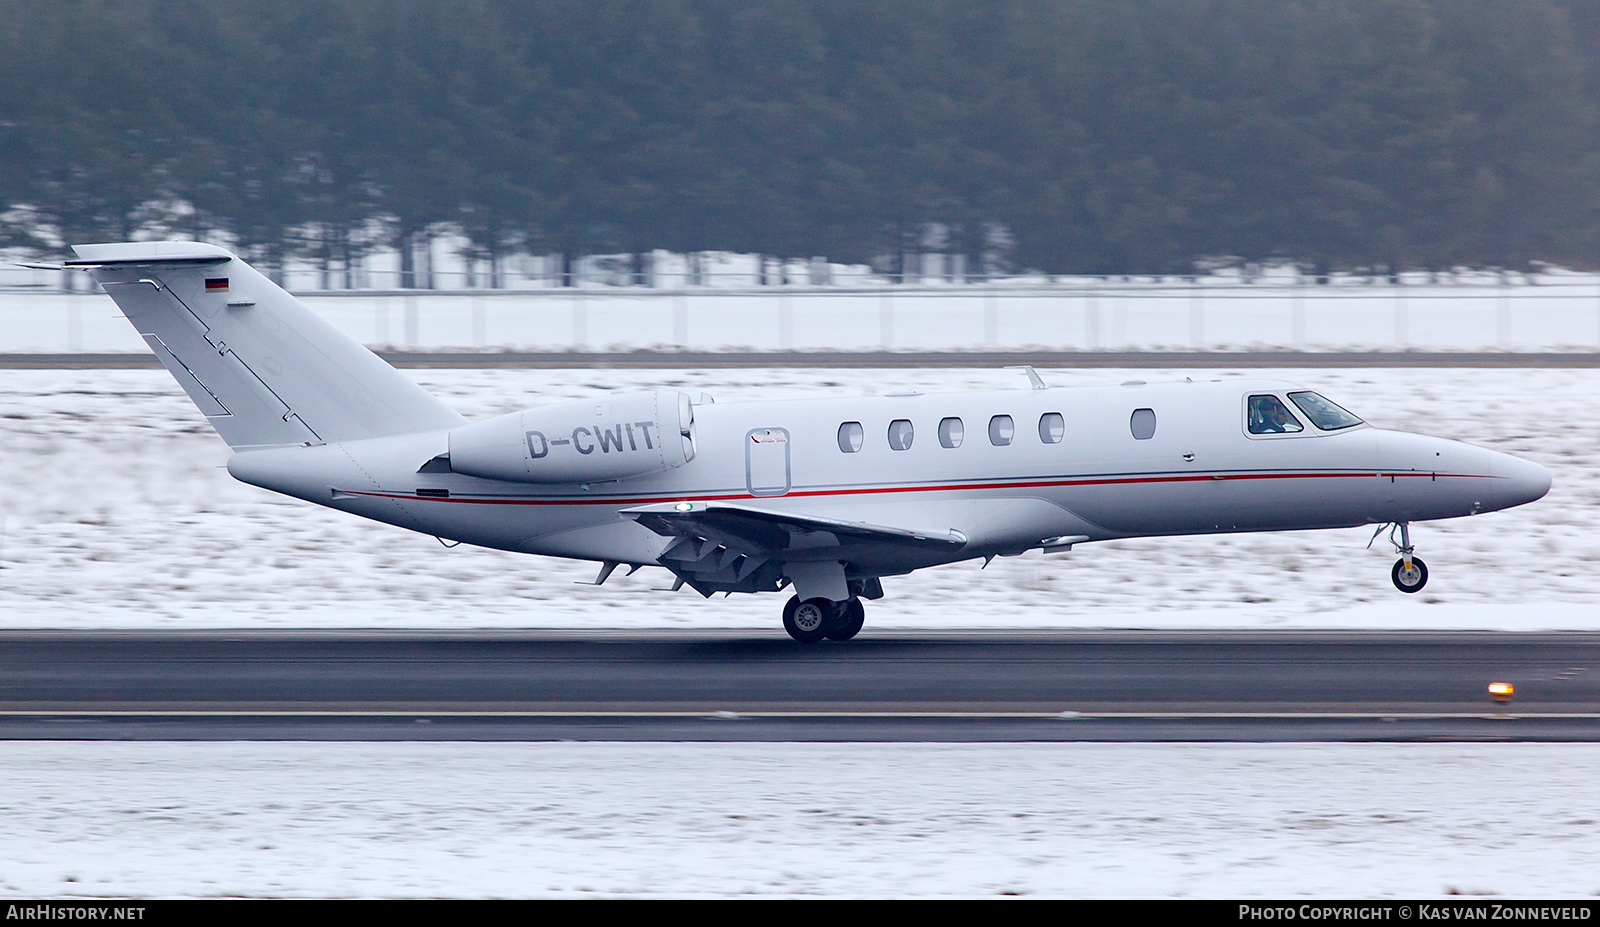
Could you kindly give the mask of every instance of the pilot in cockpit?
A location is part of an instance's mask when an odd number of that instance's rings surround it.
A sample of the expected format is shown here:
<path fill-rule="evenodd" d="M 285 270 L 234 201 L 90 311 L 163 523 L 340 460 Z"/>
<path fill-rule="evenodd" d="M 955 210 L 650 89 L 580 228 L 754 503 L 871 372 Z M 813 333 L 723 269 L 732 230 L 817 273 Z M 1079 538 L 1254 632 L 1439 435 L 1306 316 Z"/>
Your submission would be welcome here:
<path fill-rule="evenodd" d="M 1273 434 L 1299 432 L 1304 428 L 1287 410 L 1276 396 L 1270 395 L 1250 396 L 1248 429 L 1251 434 Z"/>

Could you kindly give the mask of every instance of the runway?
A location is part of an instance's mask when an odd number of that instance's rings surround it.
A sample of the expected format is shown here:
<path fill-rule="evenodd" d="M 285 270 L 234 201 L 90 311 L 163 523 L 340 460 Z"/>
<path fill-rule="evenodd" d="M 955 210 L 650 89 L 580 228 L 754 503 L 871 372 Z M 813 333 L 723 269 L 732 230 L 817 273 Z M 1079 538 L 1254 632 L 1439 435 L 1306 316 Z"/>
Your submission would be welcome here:
<path fill-rule="evenodd" d="M 0 738 L 141 740 L 519 740 L 804 741 L 1389 741 L 1446 740 L 1600 741 L 1600 634 L 1277 632 L 871 632 L 849 643 L 802 646 L 780 636 L 733 632 L 7 632 L 0 635 Z M 1495 680 L 1516 686 L 1513 703 L 1491 703 L 1486 686 Z"/>

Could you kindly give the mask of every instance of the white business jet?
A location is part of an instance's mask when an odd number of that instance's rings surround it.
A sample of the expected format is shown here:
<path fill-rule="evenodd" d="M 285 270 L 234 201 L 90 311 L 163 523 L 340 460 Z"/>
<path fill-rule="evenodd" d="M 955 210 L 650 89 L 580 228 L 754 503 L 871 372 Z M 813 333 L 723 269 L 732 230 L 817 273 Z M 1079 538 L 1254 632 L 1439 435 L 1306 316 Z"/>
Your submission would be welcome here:
<path fill-rule="evenodd" d="M 89 269 L 233 451 L 228 471 L 243 482 L 450 541 L 599 563 L 598 586 L 620 565 L 663 567 L 700 594 L 793 590 L 782 623 L 797 641 L 848 640 L 863 627 L 862 600 L 882 597 L 881 579 L 936 565 L 1117 538 L 1378 525 L 1398 550 L 1391 580 L 1403 593 L 1421 590 L 1429 574 L 1411 544 L 1410 523 L 1497 510 L 1538 500 L 1552 484 L 1548 470 L 1526 460 L 1450 440 L 1376 429 L 1316 392 L 1285 382 L 1240 380 L 1051 389 L 1028 367 L 1029 388 L 944 394 L 723 403 L 674 391 L 616 392 L 469 422 L 226 250 L 195 242 L 82 244 L 70 266 Z"/>

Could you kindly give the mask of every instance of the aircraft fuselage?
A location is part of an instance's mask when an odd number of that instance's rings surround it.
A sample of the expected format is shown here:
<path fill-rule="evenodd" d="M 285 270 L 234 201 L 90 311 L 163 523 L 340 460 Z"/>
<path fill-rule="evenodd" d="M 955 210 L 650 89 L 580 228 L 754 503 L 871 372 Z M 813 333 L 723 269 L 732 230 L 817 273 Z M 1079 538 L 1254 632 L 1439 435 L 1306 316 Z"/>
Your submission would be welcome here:
<path fill-rule="evenodd" d="M 92 274 L 234 453 L 228 468 L 241 481 L 446 539 L 494 548 L 602 562 L 598 583 L 620 564 L 663 566 L 700 593 L 795 590 L 784 611 L 784 627 L 797 641 L 850 640 L 863 627 L 863 600 L 883 596 L 881 578 L 943 563 L 1127 537 L 1342 527 L 1393 522 L 1400 535 L 1391 579 L 1402 592 L 1416 593 L 1427 583 L 1427 566 L 1412 554 L 1410 523 L 1491 511 L 1536 500 L 1550 488 L 1550 474 L 1537 464 L 1454 441 L 1375 429 L 1324 397 L 1285 382 L 1238 379 L 1049 390 L 1030 369 L 1031 389 L 718 403 L 667 390 L 606 393 L 469 422 L 224 248 L 199 242 L 120 242 L 76 246 L 76 265 Z"/>
<path fill-rule="evenodd" d="M 655 565 L 671 542 L 621 512 L 659 503 L 716 502 L 956 536 L 965 542 L 945 551 L 849 550 L 851 574 L 879 576 L 970 558 L 1022 552 L 1058 538 L 1094 541 L 1129 537 L 1344 527 L 1464 516 L 1533 501 L 1549 489 L 1549 472 L 1527 461 L 1460 442 L 1357 425 L 1326 432 L 1307 424 L 1297 433 L 1251 434 L 1247 429 L 1247 398 L 1264 395 L 1283 397 L 1300 387 L 1282 382 L 1227 378 L 1218 381 L 755 402 L 697 403 L 694 408 L 694 458 L 680 467 L 632 479 L 565 485 L 515 483 L 419 469 L 449 449 L 445 432 L 241 453 L 230 462 L 230 472 L 244 481 L 442 538 L 526 553 Z M 576 452 L 609 453 L 588 429 L 571 437 Z M 848 450 L 850 425 L 859 425 L 859 450 Z M 1149 436 L 1136 436 L 1137 418 L 1145 421 Z"/>

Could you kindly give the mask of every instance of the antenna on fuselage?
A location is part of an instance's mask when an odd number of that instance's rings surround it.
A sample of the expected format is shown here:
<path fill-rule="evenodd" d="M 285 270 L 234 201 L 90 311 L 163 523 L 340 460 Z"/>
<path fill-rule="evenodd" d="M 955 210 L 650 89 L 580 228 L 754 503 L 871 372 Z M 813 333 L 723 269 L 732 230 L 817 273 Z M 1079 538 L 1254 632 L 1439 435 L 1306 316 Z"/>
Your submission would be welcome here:
<path fill-rule="evenodd" d="M 1015 365 L 1007 366 L 1002 369 L 1015 369 L 1023 371 L 1028 378 L 1032 389 L 1039 390 L 1047 389 L 1046 385 L 1035 369 L 1030 365 Z"/>

